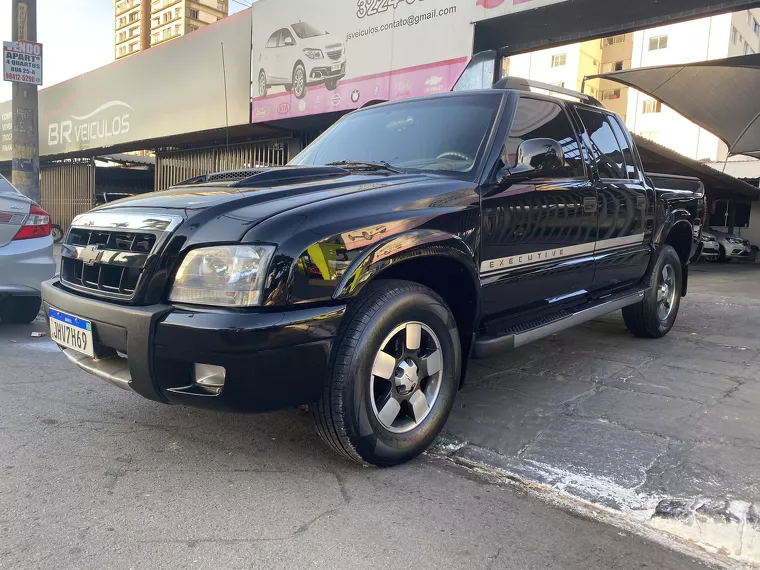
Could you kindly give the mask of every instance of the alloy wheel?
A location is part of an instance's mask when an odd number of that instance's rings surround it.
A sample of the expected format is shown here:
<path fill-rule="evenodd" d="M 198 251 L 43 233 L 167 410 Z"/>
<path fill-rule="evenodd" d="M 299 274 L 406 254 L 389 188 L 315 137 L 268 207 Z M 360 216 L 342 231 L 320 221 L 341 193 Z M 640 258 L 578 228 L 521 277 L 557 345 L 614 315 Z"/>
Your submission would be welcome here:
<path fill-rule="evenodd" d="M 414 321 L 404 323 L 395 328 L 386 338 L 375 358 L 370 379 L 370 389 L 373 411 L 378 422 L 387 430 L 394 433 L 406 433 L 419 426 L 430 413 L 439 395 L 443 374 L 442 350 L 440 341 L 432 329 L 423 323 Z"/>
<path fill-rule="evenodd" d="M 662 268 L 660 283 L 658 284 L 657 297 L 657 310 L 659 319 L 663 322 L 667 320 L 673 309 L 676 297 L 676 282 L 675 271 L 672 265 L 666 264 Z"/>

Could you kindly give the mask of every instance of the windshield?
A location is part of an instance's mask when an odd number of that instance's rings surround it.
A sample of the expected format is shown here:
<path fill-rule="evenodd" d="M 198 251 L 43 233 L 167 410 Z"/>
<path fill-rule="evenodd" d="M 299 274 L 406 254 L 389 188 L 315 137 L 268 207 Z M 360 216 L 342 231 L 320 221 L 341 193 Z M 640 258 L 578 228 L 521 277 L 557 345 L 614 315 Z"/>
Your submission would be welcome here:
<path fill-rule="evenodd" d="M 326 35 L 326 32 L 315 27 L 308 23 L 300 22 L 292 25 L 292 27 L 297 36 L 301 39 L 309 38 L 317 36 Z"/>
<path fill-rule="evenodd" d="M 499 108 L 501 95 L 480 94 L 436 99 L 411 101 L 366 109 L 348 116 L 329 129 L 294 159 L 290 164 L 309 165 L 323 165 L 344 161 L 387 162 L 391 167 L 406 171 L 425 171 L 445 173 L 469 180 L 474 180 L 484 152 L 484 147 Z"/>

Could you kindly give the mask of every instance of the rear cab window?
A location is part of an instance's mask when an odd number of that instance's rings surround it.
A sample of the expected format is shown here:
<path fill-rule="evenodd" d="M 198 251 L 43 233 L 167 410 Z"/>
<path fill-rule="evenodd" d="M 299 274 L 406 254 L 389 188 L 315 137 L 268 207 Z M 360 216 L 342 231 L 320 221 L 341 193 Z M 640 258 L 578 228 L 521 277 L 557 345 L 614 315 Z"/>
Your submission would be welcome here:
<path fill-rule="evenodd" d="M 591 159 L 596 166 L 600 178 L 615 180 L 639 180 L 640 175 L 636 163 L 631 145 L 616 118 L 604 112 L 575 106 L 575 110 L 589 134 Z"/>

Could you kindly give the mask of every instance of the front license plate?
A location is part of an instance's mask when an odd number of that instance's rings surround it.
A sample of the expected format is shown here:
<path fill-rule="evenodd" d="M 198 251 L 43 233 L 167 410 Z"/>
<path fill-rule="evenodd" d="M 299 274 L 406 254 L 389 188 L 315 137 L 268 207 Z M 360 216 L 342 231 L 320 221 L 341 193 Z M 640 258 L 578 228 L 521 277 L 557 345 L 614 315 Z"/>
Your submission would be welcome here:
<path fill-rule="evenodd" d="M 331 69 L 333 71 L 340 71 L 341 67 L 341 64 L 339 63 L 335 63 L 337 64 L 332 64 Z"/>
<path fill-rule="evenodd" d="M 94 358 L 94 353 L 91 321 L 72 315 L 63 312 L 53 308 L 49 308 L 49 314 L 50 328 L 52 340 L 58 344 L 75 350 Z"/>

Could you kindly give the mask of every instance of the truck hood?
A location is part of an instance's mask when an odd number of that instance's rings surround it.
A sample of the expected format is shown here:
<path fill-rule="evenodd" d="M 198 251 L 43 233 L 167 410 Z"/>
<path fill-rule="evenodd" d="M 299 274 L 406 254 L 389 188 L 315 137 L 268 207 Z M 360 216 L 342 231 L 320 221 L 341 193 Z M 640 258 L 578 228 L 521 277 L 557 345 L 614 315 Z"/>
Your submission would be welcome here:
<path fill-rule="evenodd" d="M 234 186 L 228 182 L 198 184 L 176 187 L 169 190 L 135 196 L 98 207 L 96 211 L 114 213 L 120 209 L 143 209 L 157 212 L 166 211 L 182 215 L 188 223 L 199 229 L 203 225 L 217 221 L 234 227 L 231 231 L 241 236 L 254 225 L 276 214 L 302 206 L 351 194 L 417 183 L 441 177 L 431 174 L 351 174 L 346 172 L 344 175 L 325 177 L 266 187 L 248 186 Z"/>

